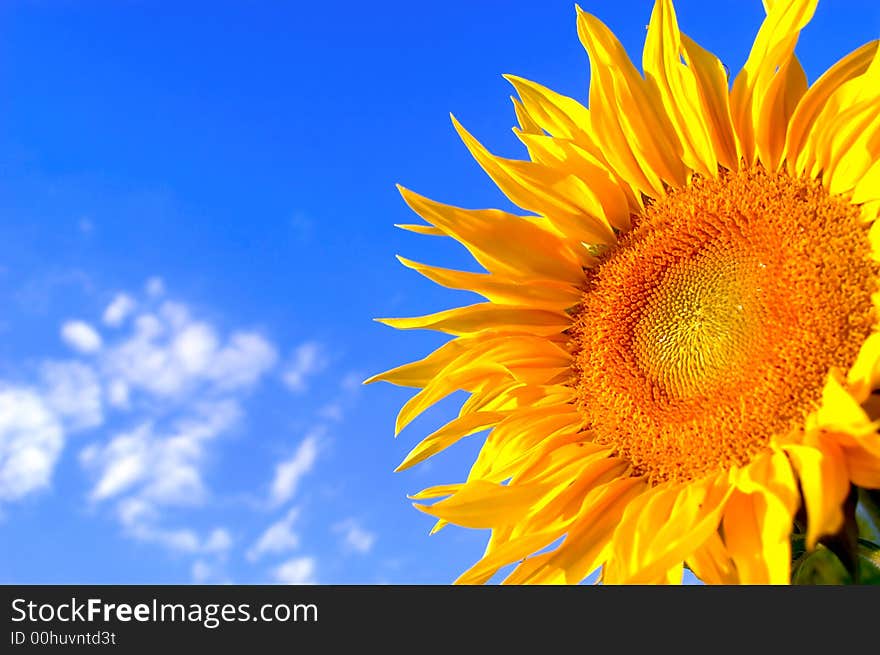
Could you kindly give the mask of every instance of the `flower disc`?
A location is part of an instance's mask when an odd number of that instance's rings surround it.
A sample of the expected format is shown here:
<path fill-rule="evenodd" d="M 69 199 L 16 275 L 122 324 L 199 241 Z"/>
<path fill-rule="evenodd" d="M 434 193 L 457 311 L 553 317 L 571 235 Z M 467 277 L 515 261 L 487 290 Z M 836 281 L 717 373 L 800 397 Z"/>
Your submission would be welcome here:
<path fill-rule="evenodd" d="M 874 316 L 871 300 L 877 268 L 871 258 L 866 226 L 860 225 L 858 208 L 828 194 L 817 181 L 767 173 L 757 167 L 696 182 L 651 204 L 636 227 L 594 272 L 574 329 L 578 405 L 597 442 L 611 445 L 632 463 L 635 473 L 648 475 L 652 482 L 695 478 L 747 462 L 768 445 L 770 437 L 794 430 L 817 405 L 830 369 L 848 370 L 871 329 Z"/>

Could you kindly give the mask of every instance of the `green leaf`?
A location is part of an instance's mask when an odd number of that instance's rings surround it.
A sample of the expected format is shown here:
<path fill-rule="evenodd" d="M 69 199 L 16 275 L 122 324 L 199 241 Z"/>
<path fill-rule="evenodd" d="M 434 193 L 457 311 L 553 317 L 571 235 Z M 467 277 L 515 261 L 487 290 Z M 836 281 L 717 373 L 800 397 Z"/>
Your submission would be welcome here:
<path fill-rule="evenodd" d="M 860 539 L 858 548 L 859 584 L 880 585 L 880 546 L 870 541 L 864 539 Z"/>
<path fill-rule="evenodd" d="M 803 585 L 844 585 L 853 583 L 852 577 L 840 560 L 831 550 L 820 544 L 811 552 L 805 553 L 794 563 L 792 573 L 792 584 Z"/>

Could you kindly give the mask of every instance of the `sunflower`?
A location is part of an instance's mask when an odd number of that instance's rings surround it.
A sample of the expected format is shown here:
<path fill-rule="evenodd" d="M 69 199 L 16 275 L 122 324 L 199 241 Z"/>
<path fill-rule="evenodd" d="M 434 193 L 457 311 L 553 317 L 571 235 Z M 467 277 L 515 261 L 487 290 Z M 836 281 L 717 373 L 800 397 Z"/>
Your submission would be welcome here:
<path fill-rule="evenodd" d="M 766 14 L 746 63 L 731 85 L 722 62 L 680 32 L 671 0 L 656 0 L 647 31 L 641 75 L 610 29 L 577 7 L 577 32 L 590 60 L 589 107 L 519 76 L 506 76 L 515 90 L 516 134 L 529 152 L 526 161 L 494 156 L 453 118 L 455 128 L 478 163 L 524 215 L 446 206 L 401 188 L 405 202 L 429 224 L 399 226 L 420 234 L 449 236 L 464 245 L 486 272 L 463 272 L 400 260 L 438 285 L 477 292 L 487 301 L 416 318 L 379 320 L 398 329 L 433 329 L 455 337 L 421 360 L 370 378 L 420 389 L 399 411 L 397 433 L 428 407 L 458 390 L 469 394 L 457 417 L 416 445 L 398 469 L 414 466 L 469 435 L 485 433 L 484 442 L 465 482 L 432 487 L 412 496 L 420 510 L 446 523 L 492 531 L 483 557 L 456 581 L 482 584 L 511 564 L 506 583 L 579 583 L 598 570 L 602 583 L 678 583 L 686 566 L 707 583 L 773 584 L 790 582 L 793 527 L 802 516 L 806 551 L 844 530 L 853 488 L 880 488 L 880 438 L 873 392 L 880 384 L 880 220 L 880 57 L 876 40 L 847 55 L 810 86 L 794 52 L 800 31 L 812 17 L 818 0 L 764 0 Z"/>

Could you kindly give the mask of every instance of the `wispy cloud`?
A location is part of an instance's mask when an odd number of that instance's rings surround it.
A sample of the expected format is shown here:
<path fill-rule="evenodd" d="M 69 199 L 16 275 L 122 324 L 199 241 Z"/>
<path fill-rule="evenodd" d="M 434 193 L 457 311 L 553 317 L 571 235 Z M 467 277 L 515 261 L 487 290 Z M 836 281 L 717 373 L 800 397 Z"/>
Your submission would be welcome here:
<path fill-rule="evenodd" d="M 295 393 L 301 393 L 307 390 L 309 378 L 325 369 L 328 364 L 322 347 L 318 342 L 310 341 L 301 344 L 295 349 L 284 368 L 282 378 L 286 386 Z"/>
<path fill-rule="evenodd" d="M 111 327 L 119 327 L 124 321 L 136 309 L 136 304 L 132 297 L 124 293 L 118 293 L 106 308 L 103 314 L 102 319 L 103 323 Z"/>
<path fill-rule="evenodd" d="M 273 574 L 274 581 L 280 584 L 301 585 L 317 584 L 316 573 L 316 558 L 304 556 L 291 559 L 283 563 L 274 569 Z"/>
<path fill-rule="evenodd" d="M 80 353 L 86 354 L 97 352 L 102 347 L 102 340 L 100 336 L 94 328 L 86 322 L 79 320 L 71 320 L 64 323 L 61 328 L 61 336 L 64 342 L 74 350 Z"/>
<path fill-rule="evenodd" d="M 293 507 L 286 515 L 266 529 L 256 542 L 247 552 L 247 560 L 254 561 L 267 554 L 276 554 L 292 550 L 298 547 L 300 540 L 299 535 L 293 531 L 293 526 L 298 517 L 300 512 L 299 508 Z"/>
<path fill-rule="evenodd" d="M 215 555 L 224 554 L 232 546 L 232 538 L 224 528 L 216 528 L 203 537 L 191 528 L 171 528 L 160 525 L 161 515 L 153 504 L 140 498 L 128 498 L 117 505 L 117 514 L 126 535 L 138 541 L 155 544 L 172 551 L 188 554 Z"/>
<path fill-rule="evenodd" d="M 199 558 L 193 564 L 191 568 L 191 575 L 192 581 L 196 584 L 233 584 L 233 580 L 229 577 L 223 569 L 222 565 L 217 562 Z"/>
<path fill-rule="evenodd" d="M 376 534 L 365 529 L 359 522 L 352 518 L 349 518 L 333 526 L 333 531 L 341 535 L 343 548 L 350 551 L 354 551 L 363 554 L 368 553 L 373 547 L 377 538 Z"/>
<path fill-rule="evenodd" d="M 236 331 L 223 341 L 213 326 L 206 322 L 195 320 L 184 304 L 165 301 L 153 312 L 143 313 L 136 318 L 131 336 L 110 348 L 101 360 L 103 370 L 118 389 L 136 389 L 152 395 L 168 398 L 191 395 L 201 384 L 203 392 L 237 390 L 251 386 L 276 363 L 277 355 L 275 347 L 260 334 L 252 331 Z"/>
<path fill-rule="evenodd" d="M 145 290 L 148 296 L 152 298 L 157 298 L 165 294 L 165 287 L 164 280 L 158 276 L 153 276 L 146 281 Z"/>
<path fill-rule="evenodd" d="M 80 348 L 84 361 L 46 363 L 45 370 L 47 404 L 71 426 L 97 425 L 108 412 L 129 425 L 104 440 L 96 440 L 82 448 L 78 459 L 93 480 L 88 499 L 96 505 L 112 504 L 114 514 L 127 536 L 177 551 L 201 554 L 224 551 L 231 547 L 231 538 L 224 529 L 204 536 L 187 527 L 167 527 L 165 508 L 202 505 L 212 495 L 204 476 L 211 444 L 237 426 L 245 413 L 244 396 L 277 362 L 276 346 L 258 332 L 238 329 L 224 335 L 217 326 L 194 315 L 188 305 L 167 298 L 163 281 L 154 277 L 146 284 L 147 295 L 138 299 L 126 293 L 117 294 L 103 312 L 102 323 L 115 329 L 99 349 Z"/>
<path fill-rule="evenodd" d="M 177 505 L 198 504 L 206 494 L 200 468 L 205 454 L 206 443 L 228 429 L 239 417 L 240 411 L 235 401 L 227 400 L 195 408 L 196 415 L 175 420 L 166 430 L 158 429 L 153 422 L 142 423 L 133 430 L 117 435 L 104 445 L 92 444 L 81 452 L 81 461 L 89 469 L 97 472 L 97 480 L 90 495 L 93 500 L 106 500 L 135 488 L 138 496 L 161 504 Z"/>
<path fill-rule="evenodd" d="M 323 430 L 315 430 L 305 437 L 291 457 L 279 463 L 276 467 L 275 473 L 270 492 L 270 500 L 276 506 L 284 503 L 294 496 L 300 481 L 314 467 L 319 451 L 319 441 L 324 435 Z"/>
<path fill-rule="evenodd" d="M 98 375 L 92 367 L 79 361 L 45 361 L 41 367 L 41 394 L 46 404 L 62 421 L 66 430 L 75 431 L 91 428 L 101 425 L 104 419 L 102 389 Z"/>
<path fill-rule="evenodd" d="M 62 427 L 37 394 L 24 388 L 0 388 L 0 501 L 18 499 L 48 486 L 55 465 L 63 446 L 64 436 Z"/>

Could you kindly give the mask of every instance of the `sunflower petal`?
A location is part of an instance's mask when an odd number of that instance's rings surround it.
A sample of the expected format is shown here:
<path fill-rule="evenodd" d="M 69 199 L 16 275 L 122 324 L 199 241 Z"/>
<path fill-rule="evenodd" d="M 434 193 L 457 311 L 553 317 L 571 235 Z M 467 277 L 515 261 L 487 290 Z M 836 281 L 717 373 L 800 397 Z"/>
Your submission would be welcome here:
<path fill-rule="evenodd" d="M 491 578 L 500 569 L 505 566 L 539 551 L 558 539 L 561 533 L 555 530 L 550 530 L 540 533 L 526 534 L 506 542 L 494 549 L 461 575 L 454 583 L 460 585 L 474 585 L 483 584 Z"/>
<path fill-rule="evenodd" d="M 736 569 L 719 533 L 715 532 L 688 556 L 687 564 L 697 577 L 706 584 L 735 584 L 738 580 Z"/>
<path fill-rule="evenodd" d="M 535 82 L 513 75 L 503 75 L 512 84 L 522 100 L 522 106 L 539 130 L 522 130 L 529 133 L 540 134 L 545 131 L 552 136 L 573 141 L 596 156 L 601 156 L 590 129 L 591 123 L 590 111 L 576 100 L 553 91 Z"/>
<path fill-rule="evenodd" d="M 405 318 L 382 318 L 373 320 L 398 329 L 429 329 L 459 336 L 473 334 L 486 329 L 502 329 L 546 336 L 559 333 L 568 328 L 571 320 L 564 312 L 533 309 L 521 306 L 508 306 L 491 303 L 478 303 L 478 304 L 447 310 L 419 317 Z"/>
<path fill-rule="evenodd" d="M 699 95 L 696 76 L 693 69 L 681 63 L 682 41 L 673 5 L 671 0 L 656 0 L 649 25 L 643 53 L 643 66 L 647 79 L 653 83 L 683 147 L 682 160 L 690 168 L 704 175 L 714 175 L 717 170 L 717 159 L 707 127 Z"/>
<path fill-rule="evenodd" d="M 571 251 L 562 238 L 533 221 L 497 210 L 468 210 L 435 202 L 402 187 L 397 187 L 409 207 L 425 220 L 460 242 L 469 250 L 476 260 L 490 272 L 511 277 L 521 276 L 553 279 L 576 284 L 584 280 L 581 264 L 594 265 L 594 262 L 582 262 L 584 252 L 577 256 Z M 521 248 L 522 243 L 528 243 L 530 248 Z"/>
<path fill-rule="evenodd" d="M 405 470 L 427 459 L 450 446 L 465 437 L 494 426 L 507 415 L 497 412 L 475 412 L 458 417 L 424 439 L 415 447 L 409 453 L 395 471 L 397 472 Z"/>
<path fill-rule="evenodd" d="M 793 174 L 803 173 L 804 169 L 796 165 L 808 136 L 815 127 L 817 119 L 835 92 L 846 82 L 863 74 L 867 69 L 877 50 L 878 41 L 873 41 L 846 56 L 834 65 L 814 82 L 801 98 L 791 117 L 786 134 L 786 142 L 783 155 L 786 160 L 789 172 Z"/>
<path fill-rule="evenodd" d="M 784 450 L 791 460 L 797 472 L 807 511 L 808 520 L 807 533 L 807 547 L 812 550 L 821 536 L 836 533 L 843 524 L 844 518 L 842 509 L 843 503 L 849 491 L 850 484 L 845 460 L 839 448 L 828 438 L 820 440 L 821 447 L 794 444 L 783 446 Z"/>
<path fill-rule="evenodd" d="M 530 115 L 520 100 L 515 97 L 511 96 L 514 107 L 515 115 L 516 115 L 520 130 L 529 134 L 544 134 L 544 133 L 540 126 Z"/>
<path fill-rule="evenodd" d="M 516 521 L 546 490 L 543 485 L 526 485 L 518 486 L 497 484 L 482 480 L 472 480 L 460 487 L 453 495 L 430 506 L 415 504 L 416 508 L 428 514 L 463 527 L 478 528 L 490 528 Z"/>
<path fill-rule="evenodd" d="M 728 501 L 722 522 L 726 545 L 738 572 L 740 584 L 785 584 L 789 583 L 791 552 L 789 537 L 795 512 L 798 506 L 797 486 L 788 459 L 780 451 L 762 455 L 738 472 L 736 483 L 737 488 Z"/>
<path fill-rule="evenodd" d="M 520 139 L 528 149 L 532 157 L 546 166 L 574 174 L 581 180 L 589 196 L 581 199 L 593 215 L 600 216 L 617 230 L 628 230 L 630 226 L 630 215 L 632 208 L 625 192 L 606 165 L 572 142 L 547 136 L 518 133 Z M 552 216 L 549 220 L 553 222 Z"/>
<path fill-rule="evenodd" d="M 727 72 L 718 58 L 685 35 L 681 34 L 683 55 L 687 64 L 693 71 L 702 109 L 702 115 L 705 117 L 713 145 L 713 149 L 719 163 L 731 171 L 739 167 L 739 155 L 732 121 Z"/>
<path fill-rule="evenodd" d="M 612 555 L 605 571 L 605 581 L 613 584 L 628 583 L 650 583 L 662 578 L 670 568 L 679 565 L 693 550 L 716 532 L 727 500 L 732 490 L 724 475 L 716 479 L 710 478 L 699 481 L 673 485 L 658 485 L 629 505 L 614 534 Z"/>
<path fill-rule="evenodd" d="M 578 177 L 565 171 L 544 166 L 535 162 L 506 159 L 494 156 L 452 117 L 455 128 L 472 155 L 504 194 L 513 202 L 524 209 L 544 216 L 568 236 L 577 241 L 594 244 L 612 244 L 616 240 L 610 226 L 588 201 L 592 196 L 588 186 Z"/>
<path fill-rule="evenodd" d="M 618 521 L 629 503 L 646 489 L 646 483 L 640 478 L 621 478 L 596 489 L 588 494 L 584 512 L 572 526 L 565 540 L 553 551 L 526 559 L 505 579 L 504 584 L 574 584 L 580 582 L 601 564 L 608 551 L 609 542 Z"/>
<path fill-rule="evenodd" d="M 531 308 L 561 311 L 578 303 L 583 292 L 569 284 L 548 280 L 507 280 L 495 275 L 459 271 L 426 265 L 398 256 L 398 260 L 405 266 L 418 272 L 439 285 L 450 288 L 472 291 L 483 296 L 488 300 L 496 304 L 525 305 Z"/>
<path fill-rule="evenodd" d="M 880 159 L 877 159 L 865 172 L 855 186 L 852 198 L 853 204 L 859 204 L 880 201 Z"/>
<path fill-rule="evenodd" d="M 834 135 L 826 141 L 829 143 L 826 157 L 820 160 L 819 165 L 824 169 L 823 178 L 831 194 L 839 194 L 852 190 L 862 179 L 865 174 L 876 162 L 880 162 L 880 96 L 879 88 L 875 98 L 865 99 L 846 111 L 828 128 L 828 133 Z"/>
<path fill-rule="evenodd" d="M 745 65 L 735 79 L 731 93 L 731 108 L 739 150 L 748 164 L 754 163 L 757 159 L 765 157 L 771 158 L 773 149 L 766 139 L 771 134 L 785 134 L 787 123 L 780 123 L 779 111 L 765 111 L 765 102 L 775 103 L 779 106 L 777 95 L 767 96 L 776 75 L 787 73 L 800 30 L 808 23 L 815 11 L 818 0 L 793 0 L 789 2 L 774 3 L 762 24 Z"/>
<path fill-rule="evenodd" d="M 578 34 L 589 56 L 591 70 L 589 100 L 597 137 L 601 142 L 605 154 L 615 171 L 635 188 L 656 198 L 666 193 L 661 180 L 677 187 L 683 186 L 687 177 L 687 170 L 681 160 L 682 147 L 674 129 L 664 111 L 653 108 L 662 106 L 654 90 L 650 88 L 632 64 L 623 47 L 614 35 L 600 20 L 578 8 Z M 629 108 L 626 112 L 618 111 L 620 105 Z"/>
<path fill-rule="evenodd" d="M 782 165 L 786 131 L 796 107 L 808 88 L 808 84 L 805 72 L 796 57 L 792 55 L 780 68 L 770 81 L 760 105 L 760 112 L 755 129 L 756 148 L 757 156 L 767 169 L 776 170 Z"/>

